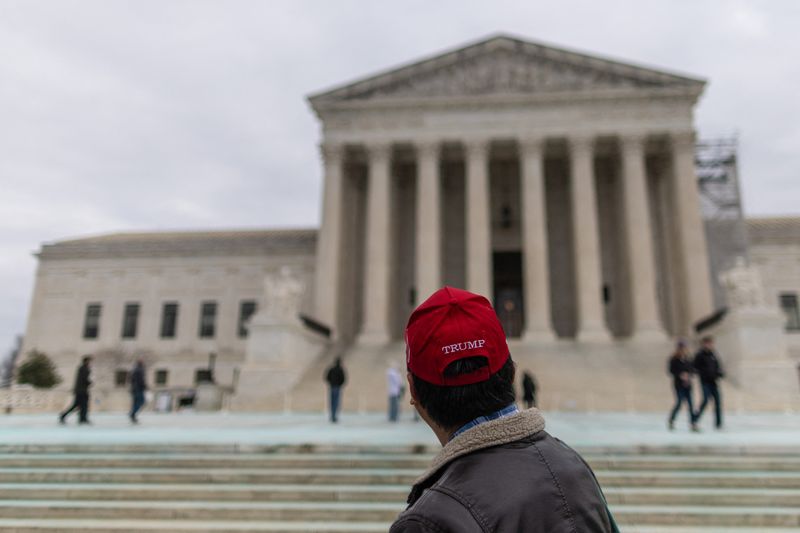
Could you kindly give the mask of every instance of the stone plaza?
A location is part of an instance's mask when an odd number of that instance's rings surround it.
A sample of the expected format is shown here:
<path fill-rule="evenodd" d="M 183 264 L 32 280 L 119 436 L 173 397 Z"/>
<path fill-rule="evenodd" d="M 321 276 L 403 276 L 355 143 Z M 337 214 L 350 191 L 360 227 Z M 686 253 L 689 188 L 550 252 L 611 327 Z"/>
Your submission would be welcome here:
<path fill-rule="evenodd" d="M 398 424 L 388 424 L 382 416 L 346 414 L 339 425 L 330 425 L 323 415 L 239 414 L 186 414 L 145 414 L 141 427 L 131 427 L 120 414 L 96 414 L 92 427 L 56 426 L 51 415 L 15 415 L 0 418 L 0 529 L 15 533 L 146 531 L 163 533 L 230 532 L 385 532 L 403 505 L 411 483 L 425 468 L 440 445 L 424 423 L 413 421 L 407 411 Z M 726 431 L 689 432 L 688 427 L 667 433 L 662 415 L 553 413 L 545 413 L 548 431 L 581 451 L 595 471 L 623 532 L 630 533 L 783 533 L 800 528 L 800 417 L 796 415 L 730 415 Z"/>

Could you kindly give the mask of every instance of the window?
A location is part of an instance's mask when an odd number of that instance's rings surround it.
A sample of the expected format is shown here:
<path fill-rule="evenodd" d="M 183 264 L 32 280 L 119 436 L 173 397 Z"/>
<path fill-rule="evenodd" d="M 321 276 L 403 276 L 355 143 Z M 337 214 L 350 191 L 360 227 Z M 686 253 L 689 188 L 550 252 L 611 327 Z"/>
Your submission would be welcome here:
<path fill-rule="evenodd" d="M 178 312 L 178 303 L 174 302 L 167 302 L 163 304 L 162 313 L 160 334 L 161 338 L 174 338 L 176 335 Z"/>
<path fill-rule="evenodd" d="M 127 303 L 124 308 L 124 312 L 122 330 L 122 338 L 135 338 L 137 333 L 138 318 L 140 305 L 137 303 Z"/>
<path fill-rule="evenodd" d="M 213 383 L 213 377 L 212 371 L 207 368 L 203 368 L 201 369 L 196 369 L 194 382 L 195 384 L 208 383 Z"/>
<path fill-rule="evenodd" d="M 84 339 L 94 339 L 98 338 L 101 313 L 101 304 L 97 303 L 89 303 L 86 308 L 83 336 Z"/>
<path fill-rule="evenodd" d="M 238 324 L 238 335 L 240 338 L 244 338 L 248 336 L 248 321 L 256 311 L 257 305 L 255 301 L 248 300 L 240 302 L 240 308 Z"/>
<path fill-rule="evenodd" d="M 154 381 L 157 386 L 164 386 L 168 385 L 168 370 L 164 369 L 159 369 L 155 371 Z"/>
<path fill-rule="evenodd" d="M 201 313 L 199 331 L 199 336 L 202 338 L 213 338 L 215 334 L 215 324 L 217 308 L 216 302 L 203 302 L 201 306 Z"/>
<path fill-rule="evenodd" d="M 122 388 L 126 386 L 128 381 L 128 371 L 123 369 L 119 369 L 115 371 L 114 378 L 114 383 L 117 388 Z"/>
<path fill-rule="evenodd" d="M 797 293 L 784 293 L 780 295 L 780 305 L 786 317 L 786 322 L 785 329 L 788 331 L 800 331 L 800 309 L 798 303 L 798 298 Z"/>

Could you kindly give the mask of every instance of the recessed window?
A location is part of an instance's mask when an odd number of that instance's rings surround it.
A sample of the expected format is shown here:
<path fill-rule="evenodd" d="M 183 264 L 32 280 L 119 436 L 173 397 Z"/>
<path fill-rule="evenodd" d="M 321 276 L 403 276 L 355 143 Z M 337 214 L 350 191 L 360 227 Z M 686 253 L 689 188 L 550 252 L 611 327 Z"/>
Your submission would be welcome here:
<path fill-rule="evenodd" d="M 217 303 L 209 301 L 201 303 L 201 312 L 199 330 L 199 336 L 202 338 L 213 338 L 215 334 L 215 327 L 217 308 Z"/>
<path fill-rule="evenodd" d="M 168 383 L 168 374 L 169 376 L 168 370 L 164 369 L 159 369 L 155 371 L 154 377 L 154 381 L 157 386 L 166 386 Z"/>
<path fill-rule="evenodd" d="M 128 371 L 123 369 L 119 369 L 115 371 L 114 378 L 114 383 L 117 388 L 122 388 L 126 386 L 128 381 Z"/>
<path fill-rule="evenodd" d="M 244 338 L 248 336 L 248 322 L 254 313 L 256 312 L 257 306 L 256 302 L 251 300 L 249 300 L 240 302 L 238 326 L 238 335 L 240 338 Z"/>
<path fill-rule="evenodd" d="M 173 338 L 176 336 L 178 313 L 178 303 L 174 302 L 167 302 L 163 304 L 161 321 L 160 338 Z"/>
<path fill-rule="evenodd" d="M 98 303 L 89 303 L 86 308 L 83 336 L 84 339 L 94 339 L 98 338 L 102 305 Z"/>
<path fill-rule="evenodd" d="M 797 293 L 782 293 L 780 296 L 780 302 L 781 308 L 786 317 L 785 329 L 788 331 L 800 331 L 800 308 L 798 304 L 798 297 Z"/>
<path fill-rule="evenodd" d="M 136 337 L 137 333 L 138 321 L 140 306 L 138 303 L 126 303 L 124 310 L 122 332 L 122 338 L 131 339 Z"/>
<path fill-rule="evenodd" d="M 207 368 L 203 368 L 201 369 L 196 369 L 194 382 L 195 384 L 208 383 L 213 383 L 213 376 L 212 371 Z"/>

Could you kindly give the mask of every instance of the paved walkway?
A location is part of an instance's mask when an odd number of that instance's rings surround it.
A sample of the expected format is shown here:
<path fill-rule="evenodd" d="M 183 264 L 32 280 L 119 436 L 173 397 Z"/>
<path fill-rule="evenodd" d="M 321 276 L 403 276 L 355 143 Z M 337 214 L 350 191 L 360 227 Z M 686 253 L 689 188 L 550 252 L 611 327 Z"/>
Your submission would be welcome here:
<path fill-rule="evenodd" d="M 298 445 L 302 444 L 384 446 L 436 446 L 437 442 L 424 422 L 414 422 L 408 413 L 398 424 L 389 424 L 381 414 L 343 414 L 339 424 L 331 424 L 320 414 L 258 414 L 224 413 L 207 414 L 183 412 L 172 414 L 143 413 L 140 426 L 130 426 L 124 414 L 99 413 L 92 417 L 93 425 L 77 427 L 73 418 L 67 426 L 59 426 L 55 415 L 0 415 L 0 444 L 118 445 L 123 444 Z M 547 431 L 579 449 L 607 446 L 687 446 L 800 448 L 800 414 L 739 414 L 727 416 L 725 430 L 717 431 L 711 427 L 712 418 L 705 418 L 701 423 L 703 431 L 698 434 L 689 432 L 685 419 L 679 418 L 674 432 L 666 430 L 665 415 L 600 413 L 590 414 L 545 412 Z"/>

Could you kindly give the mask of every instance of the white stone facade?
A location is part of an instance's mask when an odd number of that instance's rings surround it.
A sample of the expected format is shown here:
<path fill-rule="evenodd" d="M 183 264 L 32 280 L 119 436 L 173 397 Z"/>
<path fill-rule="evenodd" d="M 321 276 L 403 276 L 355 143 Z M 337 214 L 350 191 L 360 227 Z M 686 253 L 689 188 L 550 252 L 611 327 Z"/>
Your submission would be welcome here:
<path fill-rule="evenodd" d="M 311 287 L 312 283 L 316 230 L 278 230 L 241 232 L 121 234 L 59 242 L 42 247 L 22 354 L 34 349 L 44 352 L 53 359 L 63 380 L 62 389 L 72 388 L 75 370 L 82 356 L 88 354 L 94 357 L 95 398 L 109 407 L 120 407 L 128 402 L 126 386 L 115 386 L 115 372 L 130 369 L 137 356 L 145 359 L 149 384 L 156 390 L 179 391 L 194 388 L 196 371 L 208 368 L 210 353 L 215 354 L 215 380 L 223 386 L 234 386 L 235 371 L 244 362 L 247 337 L 239 334 L 239 321 L 242 302 L 255 302 L 256 310 L 265 306 L 265 278 L 281 276 L 282 269 L 289 269 Z M 213 335 L 206 338 L 200 336 L 201 305 L 213 301 L 216 305 Z M 123 315 L 126 304 L 139 304 L 136 332 L 132 338 L 122 338 Z M 165 303 L 177 304 L 177 321 L 174 335 L 164 339 L 161 331 Z M 85 338 L 87 306 L 100 304 L 99 332 L 96 338 Z M 299 311 L 310 312 L 310 298 L 304 294 Z M 166 384 L 158 385 L 155 375 L 166 370 Z"/>
<path fill-rule="evenodd" d="M 407 311 L 442 284 L 461 286 L 492 298 L 510 334 L 534 341 L 561 338 L 606 342 L 612 338 L 667 339 L 665 334 L 682 335 L 712 311 L 710 276 L 694 168 L 693 108 L 704 87 L 704 81 L 603 60 L 504 37 L 498 37 L 309 98 L 322 123 L 325 173 L 324 206 L 317 269 L 316 313 L 344 342 L 383 343 L 400 338 Z"/>
<path fill-rule="evenodd" d="M 767 304 L 781 308 L 781 296 L 794 296 L 795 301 L 800 301 L 800 217 L 775 217 L 773 218 L 752 218 L 747 221 L 750 261 L 760 272 Z M 786 327 L 784 328 L 788 350 L 791 357 L 800 365 L 800 331 L 789 317 L 786 317 Z"/>

